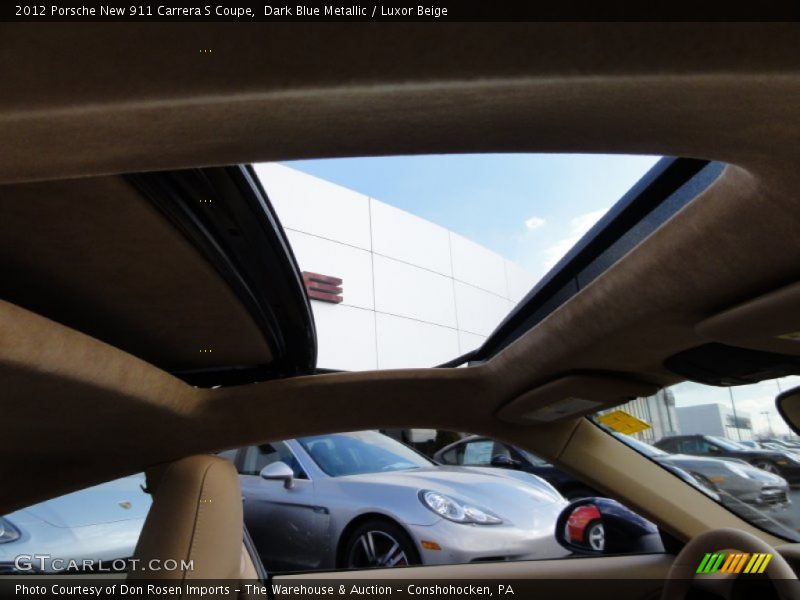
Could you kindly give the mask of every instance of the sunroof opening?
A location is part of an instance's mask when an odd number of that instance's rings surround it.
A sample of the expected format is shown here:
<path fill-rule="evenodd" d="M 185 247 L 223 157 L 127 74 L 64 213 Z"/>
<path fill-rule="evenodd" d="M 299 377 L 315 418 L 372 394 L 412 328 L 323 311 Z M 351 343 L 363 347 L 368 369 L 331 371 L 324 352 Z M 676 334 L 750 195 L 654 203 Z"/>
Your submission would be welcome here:
<path fill-rule="evenodd" d="M 494 154 L 379 157 L 298 161 L 253 165 L 285 229 L 306 283 L 317 327 L 319 368 L 355 370 L 434 366 L 479 348 L 511 311 L 637 181 L 657 163 L 659 156 Z"/>

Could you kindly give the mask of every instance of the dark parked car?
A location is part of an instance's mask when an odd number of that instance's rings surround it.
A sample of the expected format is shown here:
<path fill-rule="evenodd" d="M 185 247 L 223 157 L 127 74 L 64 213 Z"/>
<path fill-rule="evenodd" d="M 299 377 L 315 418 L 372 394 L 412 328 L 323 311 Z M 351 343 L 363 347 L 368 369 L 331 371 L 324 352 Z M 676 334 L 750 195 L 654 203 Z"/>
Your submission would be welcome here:
<path fill-rule="evenodd" d="M 774 438 L 764 438 L 759 441 L 763 444 L 772 444 L 773 446 L 777 446 L 788 451 L 795 452 L 800 451 L 800 443 Z"/>
<path fill-rule="evenodd" d="M 470 436 L 443 448 L 434 454 L 433 459 L 440 464 L 469 466 L 494 467 L 522 470 L 536 475 L 546 480 L 564 496 L 569 499 L 602 495 L 546 461 L 530 453 L 495 440 L 479 436 Z"/>
<path fill-rule="evenodd" d="M 659 448 L 669 453 L 686 454 L 719 458 L 730 458 L 742 460 L 754 466 L 769 472 L 780 475 L 792 485 L 800 485 L 800 460 L 787 452 L 765 449 L 751 449 L 721 437 L 705 435 L 683 435 L 663 438 L 655 444 Z"/>
<path fill-rule="evenodd" d="M 791 503 L 788 482 L 779 475 L 761 470 L 738 459 L 705 457 L 693 455 L 671 454 L 644 442 L 616 432 L 614 435 L 640 453 L 667 468 L 673 470 L 677 468 L 687 473 L 703 486 L 703 491 L 714 490 L 720 496 L 719 500 L 726 506 L 736 506 L 741 510 L 742 503 L 757 507 L 763 512 L 768 512 L 770 517 L 783 522 L 786 517 L 786 510 Z"/>
<path fill-rule="evenodd" d="M 446 465 L 493 467 L 520 470 L 534 474 L 546 480 L 566 498 L 572 499 L 604 495 L 565 472 L 560 470 L 541 458 L 521 449 L 481 436 L 470 436 L 449 445 L 436 452 L 433 457 L 436 462 Z M 669 469 L 682 479 L 714 496 L 714 491 L 707 488 L 704 484 L 678 465 L 664 464 L 665 468 Z"/>

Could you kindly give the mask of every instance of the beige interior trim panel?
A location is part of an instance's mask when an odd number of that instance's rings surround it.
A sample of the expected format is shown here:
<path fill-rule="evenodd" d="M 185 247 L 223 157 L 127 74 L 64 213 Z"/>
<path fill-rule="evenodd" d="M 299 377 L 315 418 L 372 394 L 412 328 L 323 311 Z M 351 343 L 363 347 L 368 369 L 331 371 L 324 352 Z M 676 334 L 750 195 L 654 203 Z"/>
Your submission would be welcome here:
<path fill-rule="evenodd" d="M 384 579 L 388 580 L 419 579 L 451 579 L 455 580 L 478 579 L 639 579 L 665 579 L 674 557 L 667 554 L 645 554 L 607 557 L 568 558 L 534 561 L 517 561 L 430 566 L 407 567 L 392 569 L 348 570 L 287 575 L 277 575 L 273 576 L 274 582 L 294 581 L 298 579 L 335 579 L 339 580 L 360 579 Z"/>

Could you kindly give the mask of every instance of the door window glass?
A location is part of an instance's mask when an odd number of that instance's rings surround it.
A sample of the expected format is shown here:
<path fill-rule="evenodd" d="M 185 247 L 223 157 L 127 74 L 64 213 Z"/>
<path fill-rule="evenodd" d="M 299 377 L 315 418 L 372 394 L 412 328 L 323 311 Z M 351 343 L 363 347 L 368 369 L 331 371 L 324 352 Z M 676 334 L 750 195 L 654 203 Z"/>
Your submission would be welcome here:
<path fill-rule="evenodd" d="M 453 465 L 462 464 L 463 458 L 463 445 L 461 445 L 456 447 L 441 454 L 440 459 L 441 462 L 448 465 Z"/>
<path fill-rule="evenodd" d="M 703 454 L 708 452 L 707 444 L 703 444 L 699 438 L 688 438 L 680 441 L 681 450 L 688 454 Z"/>
<path fill-rule="evenodd" d="M 466 443 L 463 458 L 463 464 L 467 465 L 486 466 L 490 465 L 493 454 L 494 442 L 490 440 L 478 440 Z"/>

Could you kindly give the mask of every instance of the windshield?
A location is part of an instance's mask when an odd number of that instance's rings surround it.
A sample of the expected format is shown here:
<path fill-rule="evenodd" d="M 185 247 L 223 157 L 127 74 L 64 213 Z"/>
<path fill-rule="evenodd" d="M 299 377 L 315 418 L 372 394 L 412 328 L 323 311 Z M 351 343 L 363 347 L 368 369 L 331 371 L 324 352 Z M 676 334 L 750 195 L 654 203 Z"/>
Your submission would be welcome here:
<path fill-rule="evenodd" d="M 319 467 L 327 474 L 333 477 L 405 470 L 431 466 L 434 463 L 406 446 L 382 434 L 371 431 L 354 432 L 313 436 L 297 439 L 303 448 Z"/>
<path fill-rule="evenodd" d="M 657 465 L 672 471 L 683 470 L 714 491 L 713 499 L 752 525 L 794 542 L 800 540 L 800 458 L 785 450 L 776 452 L 768 440 L 795 443 L 798 439 L 775 408 L 775 397 L 783 391 L 800 385 L 800 376 L 789 376 L 778 379 L 726 388 L 691 382 L 686 382 L 661 390 L 654 396 L 637 399 L 592 417 L 598 425 L 646 457 L 657 460 Z M 614 419 L 603 418 L 613 411 Z M 759 441 L 768 448 L 760 448 Z"/>

